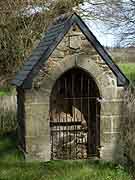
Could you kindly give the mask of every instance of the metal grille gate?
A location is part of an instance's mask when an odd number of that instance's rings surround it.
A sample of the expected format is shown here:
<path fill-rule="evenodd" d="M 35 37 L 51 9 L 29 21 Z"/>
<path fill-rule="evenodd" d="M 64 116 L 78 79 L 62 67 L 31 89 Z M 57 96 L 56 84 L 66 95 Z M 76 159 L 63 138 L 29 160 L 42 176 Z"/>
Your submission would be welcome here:
<path fill-rule="evenodd" d="M 51 159 L 86 159 L 92 156 L 98 156 L 98 151 L 97 147 L 99 146 L 99 131 L 100 127 L 99 118 L 99 103 L 97 100 L 99 97 L 99 92 L 97 86 L 93 80 L 88 74 L 83 71 L 79 69 L 72 69 L 65 73 L 57 80 L 55 85 L 52 91 L 50 106 L 50 116 L 51 138 Z"/>

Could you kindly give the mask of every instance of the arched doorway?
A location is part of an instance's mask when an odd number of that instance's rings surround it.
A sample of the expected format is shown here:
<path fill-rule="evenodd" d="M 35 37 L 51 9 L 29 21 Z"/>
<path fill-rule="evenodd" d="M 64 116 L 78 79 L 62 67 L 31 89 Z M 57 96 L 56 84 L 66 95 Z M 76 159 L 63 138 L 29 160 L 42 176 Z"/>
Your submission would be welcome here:
<path fill-rule="evenodd" d="M 98 148 L 100 145 L 100 105 L 98 99 L 100 98 L 100 94 L 97 86 L 94 80 L 90 74 L 79 68 L 72 68 L 64 73 L 56 82 L 52 90 L 50 101 L 50 116 L 51 138 L 51 159 L 86 159 L 90 157 L 95 156 L 99 157 L 99 153 Z"/>

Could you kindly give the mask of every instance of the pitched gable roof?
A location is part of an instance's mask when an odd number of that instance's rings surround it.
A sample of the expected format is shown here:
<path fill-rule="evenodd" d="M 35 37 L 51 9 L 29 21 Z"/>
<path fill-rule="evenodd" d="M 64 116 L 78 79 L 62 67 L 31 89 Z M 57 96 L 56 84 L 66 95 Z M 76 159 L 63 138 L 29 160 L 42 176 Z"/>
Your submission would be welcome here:
<path fill-rule="evenodd" d="M 54 50 L 64 37 L 71 27 L 72 26 L 76 24 L 80 29 L 87 39 L 93 46 L 96 50 L 97 52 L 102 58 L 109 67 L 114 73 L 116 76 L 118 80 L 118 85 L 119 85 L 123 86 L 128 84 L 130 82 L 129 81 L 119 68 L 112 60 L 108 53 L 107 53 L 103 47 L 96 38 L 83 21 L 76 13 L 72 13 L 74 14 L 67 15 L 63 15 L 58 18 L 56 18 L 55 23 L 54 23 L 50 26 L 45 34 L 44 38 L 42 39 L 38 45 L 33 51 L 30 57 L 29 57 L 22 70 L 18 72 L 15 78 L 12 82 L 12 84 L 18 86 L 16 87 L 31 88 L 32 86 L 32 81 L 34 77 L 35 77 L 43 63 L 47 60 Z"/>

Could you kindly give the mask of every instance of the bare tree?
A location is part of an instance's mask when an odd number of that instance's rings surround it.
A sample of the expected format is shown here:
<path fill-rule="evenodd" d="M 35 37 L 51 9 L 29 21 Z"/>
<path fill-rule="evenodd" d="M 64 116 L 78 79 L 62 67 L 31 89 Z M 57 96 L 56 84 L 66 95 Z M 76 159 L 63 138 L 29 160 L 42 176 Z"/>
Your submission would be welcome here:
<path fill-rule="evenodd" d="M 108 27 L 110 29 L 118 35 L 119 35 L 120 41 L 121 41 L 123 46 L 134 46 L 135 44 L 135 0 L 111 0 L 113 1 L 105 0 L 98 0 L 94 1 L 90 0 L 86 0 L 85 3 L 85 9 L 82 5 L 81 8 L 81 12 L 84 17 L 88 19 L 92 17 L 93 18 L 99 19 L 105 23 Z"/>
<path fill-rule="evenodd" d="M 74 0 L 76 1 L 70 0 L 59 0 L 55 1 L 51 0 L 31 0 L 27 1 L 13 0 L 1 0 L 0 3 L 0 76 L 7 76 L 7 79 L 11 79 L 14 74 L 22 65 L 22 64 L 28 55 L 29 56 L 31 49 L 35 47 L 37 43 L 42 37 L 47 27 L 51 22 L 53 18 L 61 14 L 66 12 L 71 11 L 73 6 L 77 6 L 80 2 L 79 0 Z"/>

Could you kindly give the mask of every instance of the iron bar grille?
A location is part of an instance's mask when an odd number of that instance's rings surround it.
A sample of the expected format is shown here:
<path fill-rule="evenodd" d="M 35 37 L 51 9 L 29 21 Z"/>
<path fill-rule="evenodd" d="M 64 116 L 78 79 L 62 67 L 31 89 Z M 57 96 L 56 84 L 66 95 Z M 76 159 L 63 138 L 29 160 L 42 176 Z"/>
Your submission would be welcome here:
<path fill-rule="evenodd" d="M 79 69 L 72 69 L 63 74 L 56 82 L 54 87 L 52 91 L 50 102 L 50 118 L 51 140 L 51 159 L 86 159 L 92 156 L 99 156 L 98 148 L 100 145 L 100 115 L 100 105 L 98 100 L 97 102 L 97 98 L 99 98 L 99 92 L 95 82 L 90 75 L 83 71 Z"/>

